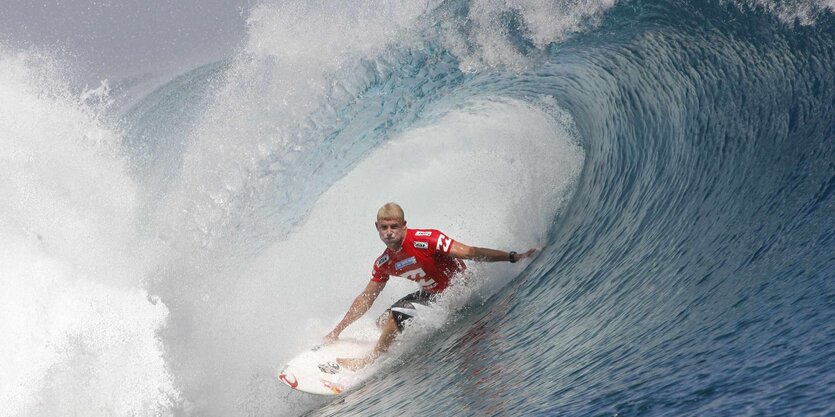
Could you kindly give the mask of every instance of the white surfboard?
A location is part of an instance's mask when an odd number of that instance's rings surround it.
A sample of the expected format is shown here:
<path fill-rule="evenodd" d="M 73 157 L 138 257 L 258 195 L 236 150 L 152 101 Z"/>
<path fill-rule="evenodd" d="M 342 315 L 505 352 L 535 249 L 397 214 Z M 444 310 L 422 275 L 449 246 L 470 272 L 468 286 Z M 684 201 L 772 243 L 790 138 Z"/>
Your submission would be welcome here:
<path fill-rule="evenodd" d="M 312 394 L 325 395 L 338 395 L 362 381 L 368 372 L 355 372 L 344 368 L 336 363 L 336 358 L 357 358 L 366 356 L 372 351 L 376 342 L 372 340 L 348 339 L 340 339 L 331 344 L 315 346 L 290 360 L 278 374 L 278 379 L 294 389 Z"/>

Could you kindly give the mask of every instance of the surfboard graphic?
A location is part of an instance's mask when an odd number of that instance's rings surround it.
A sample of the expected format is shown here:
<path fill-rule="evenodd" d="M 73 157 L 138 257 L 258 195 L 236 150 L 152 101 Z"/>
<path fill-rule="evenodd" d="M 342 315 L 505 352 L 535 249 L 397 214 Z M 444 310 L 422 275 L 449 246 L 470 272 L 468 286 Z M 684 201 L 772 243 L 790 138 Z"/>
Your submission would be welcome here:
<path fill-rule="evenodd" d="M 338 395 L 362 381 L 369 372 L 365 371 L 355 372 L 342 367 L 336 362 L 336 358 L 342 357 L 351 358 L 364 356 L 370 353 L 374 345 L 374 340 L 342 339 L 328 345 L 318 345 L 298 355 L 289 361 L 278 373 L 278 379 L 292 389 L 319 395 Z"/>

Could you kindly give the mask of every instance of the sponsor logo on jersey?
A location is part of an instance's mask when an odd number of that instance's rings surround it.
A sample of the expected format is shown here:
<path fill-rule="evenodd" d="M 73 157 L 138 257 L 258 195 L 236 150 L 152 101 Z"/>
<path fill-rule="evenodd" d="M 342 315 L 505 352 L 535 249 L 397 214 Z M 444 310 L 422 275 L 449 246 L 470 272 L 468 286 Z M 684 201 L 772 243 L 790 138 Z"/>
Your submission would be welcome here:
<path fill-rule="evenodd" d="M 450 238 L 442 234 L 440 234 L 437 242 L 436 249 L 437 250 L 446 253 L 448 252 L 450 247 L 453 240 Z"/>
<path fill-rule="evenodd" d="M 430 289 L 436 287 L 437 285 L 436 281 L 435 280 L 430 278 L 431 279 L 427 279 L 417 280 L 416 281 L 421 287 Z"/>
<path fill-rule="evenodd" d="M 416 263 L 416 260 L 414 256 L 409 258 L 408 258 L 395 263 L 395 270 L 399 270 L 407 266 L 412 265 Z"/>
<path fill-rule="evenodd" d="M 422 249 L 428 249 L 429 245 L 429 243 L 428 242 L 416 241 L 413 243 L 415 248 Z"/>
<path fill-rule="evenodd" d="M 430 236 L 432 235 L 432 231 L 417 231 L 415 234 L 415 236 Z"/>
<path fill-rule="evenodd" d="M 379 258 L 378 259 L 376 263 L 376 265 L 378 268 L 385 264 L 385 263 L 389 261 L 390 258 L 388 254 L 385 254 Z"/>
<path fill-rule="evenodd" d="M 404 277 L 410 280 L 411 280 L 415 281 L 419 283 L 421 282 L 420 280 L 426 276 L 425 272 L 422 268 L 418 268 L 416 269 L 408 272 Z"/>

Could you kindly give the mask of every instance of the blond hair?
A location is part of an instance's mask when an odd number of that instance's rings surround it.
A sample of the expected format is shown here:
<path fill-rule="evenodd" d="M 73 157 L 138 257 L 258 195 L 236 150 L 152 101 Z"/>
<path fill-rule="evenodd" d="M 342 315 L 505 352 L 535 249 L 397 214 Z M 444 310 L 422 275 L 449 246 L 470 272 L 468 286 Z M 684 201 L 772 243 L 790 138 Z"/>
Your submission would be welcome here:
<path fill-rule="evenodd" d="M 378 211 L 377 216 L 377 221 L 384 220 L 393 220 L 398 221 L 405 222 L 404 214 L 403 210 L 398 204 L 391 202 L 384 204 Z"/>

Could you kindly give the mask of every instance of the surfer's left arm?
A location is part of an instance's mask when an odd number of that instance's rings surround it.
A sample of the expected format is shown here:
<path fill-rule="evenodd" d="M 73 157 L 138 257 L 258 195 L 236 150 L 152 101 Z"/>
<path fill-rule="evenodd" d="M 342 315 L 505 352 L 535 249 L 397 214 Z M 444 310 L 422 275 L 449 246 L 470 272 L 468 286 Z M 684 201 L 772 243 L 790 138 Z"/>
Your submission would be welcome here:
<path fill-rule="evenodd" d="M 385 287 L 386 281 L 376 281 L 372 279 L 363 291 L 355 299 L 345 316 L 340 322 L 329 334 L 325 336 L 325 343 L 331 343 L 336 341 L 343 330 L 366 313 L 369 310 L 376 299 Z"/>
<path fill-rule="evenodd" d="M 536 252 L 537 248 L 532 248 L 526 251 L 518 253 L 514 251 L 507 252 L 495 249 L 475 247 L 466 245 L 456 241 L 452 245 L 449 251 L 450 255 L 456 258 L 487 262 L 500 262 L 504 261 L 513 263 L 531 256 Z"/>

